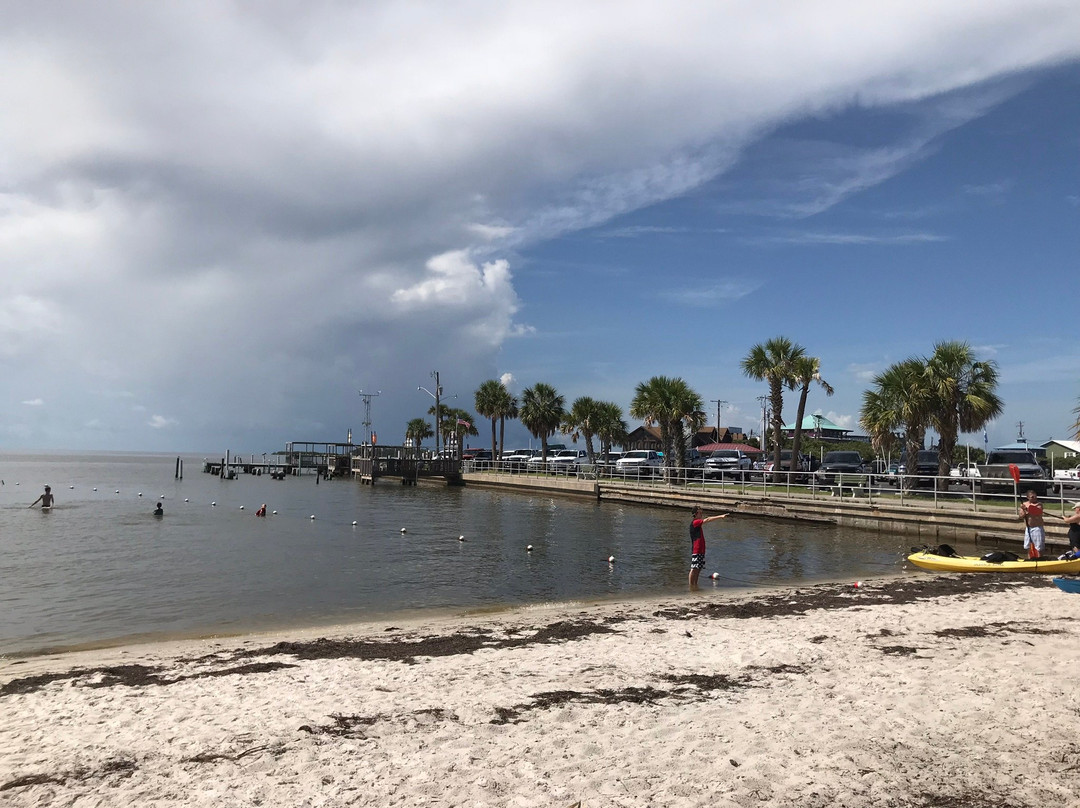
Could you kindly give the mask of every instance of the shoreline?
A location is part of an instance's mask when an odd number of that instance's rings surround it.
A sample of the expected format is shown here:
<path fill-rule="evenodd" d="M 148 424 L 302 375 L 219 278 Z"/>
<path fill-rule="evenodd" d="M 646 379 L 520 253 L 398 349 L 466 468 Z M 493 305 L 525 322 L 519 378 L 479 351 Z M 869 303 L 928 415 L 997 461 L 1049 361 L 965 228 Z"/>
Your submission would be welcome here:
<path fill-rule="evenodd" d="M 1074 804 L 1074 770 L 1080 763 L 1080 714 L 1053 693 L 1067 685 L 1063 674 L 1080 661 L 1080 604 L 1043 577 L 952 576 L 921 573 L 845 584 L 819 584 L 748 593 L 516 608 L 494 615 L 446 616 L 398 625 L 390 623 L 126 646 L 0 664 L 0 702 L 7 719 L 0 731 L 0 790 L 13 806 L 86 800 L 107 804 L 246 805 L 669 805 L 892 806 Z"/>

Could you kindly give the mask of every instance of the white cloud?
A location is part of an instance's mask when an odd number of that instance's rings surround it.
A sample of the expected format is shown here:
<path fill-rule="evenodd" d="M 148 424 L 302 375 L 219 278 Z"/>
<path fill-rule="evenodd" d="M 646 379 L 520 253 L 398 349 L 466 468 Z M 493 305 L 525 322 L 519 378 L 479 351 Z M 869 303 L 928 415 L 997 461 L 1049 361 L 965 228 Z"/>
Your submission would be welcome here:
<path fill-rule="evenodd" d="M 161 429 L 171 427 L 177 425 L 178 421 L 175 419 L 155 414 L 151 418 L 147 423 L 151 427 L 155 429 Z"/>
<path fill-rule="evenodd" d="M 662 290 L 652 293 L 651 297 L 659 297 L 682 306 L 703 307 L 711 307 L 739 300 L 758 290 L 765 282 L 760 280 L 731 279 L 719 282 L 704 282 L 699 286 L 686 286 L 673 290 Z"/>
<path fill-rule="evenodd" d="M 21 402 L 24 405 L 34 407 L 38 407 L 43 406 L 45 402 L 42 398 L 33 398 L 35 399 L 25 400 Z"/>
<path fill-rule="evenodd" d="M 856 429 L 857 425 L 857 415 L 844 414 L 840 414 L 833 411 L 829 411 L 824 416 L 843 429 Z"/>
<path fill-rule="evenodd" d="M 885 180 L 932 152 L 941 135 L 981 114 L 1001 98 L 982 84 L 1080 56 L 1080 7 L 1055 1 L 951 6 L 885 0 L 867 7 L 834 0 L 786 7 L 780 16 L 770 4 L 520 3 L 414 7 L 392 3 L 239 6 L 211 1 L 198 13 L 165 4 L 101 3 L 16 4 L 6 8 L 0 46 L 0 352 L 9 389 L 27 389 L 71 408 L 66 423 L 92 423 L 122 442 L 130 412 L 107 408 L 108 391 L 121 391 L 158 415 L 149 423 L 207 449 L 246 434 L 281 438 L 284 430 L 342 430 L 355 416 L 355 390 L 370 383 L 386 391 L 383 413 L 412 408 L 416 383 L 437 366 L 462 386 L 491 377 L 507 339 L 535 334 L 535 326 L 517 321 L 524 279 L 543 270 L 521 256 L 527 247 L 701 188 L 746 156 L 748 148 L 793 120 L 845 110 L 913 105 L 927 111 L 893 142 L 819 149 L 804 183 L 783 198 L 781 215 L 809 216 Z M 696 304 L 714 305 L 752 293 L 754 282 L 733 280 L 685 288 Z M 822 234 L 823 243 L 913 243 L 940 237 L 929 233 Z M 679 234 L 682 225 L 650 230 L 648 225 L 596 233 L 605 238 Z M 791 164 L 806 165 L 807 144 L 789 144 Z M 27 414 L 14 398 L 0 420 Z M 545 290 L 550 299 L 578 294 L 569 286 Z M 74 447 L 80 429 L 53 438 Z"/>

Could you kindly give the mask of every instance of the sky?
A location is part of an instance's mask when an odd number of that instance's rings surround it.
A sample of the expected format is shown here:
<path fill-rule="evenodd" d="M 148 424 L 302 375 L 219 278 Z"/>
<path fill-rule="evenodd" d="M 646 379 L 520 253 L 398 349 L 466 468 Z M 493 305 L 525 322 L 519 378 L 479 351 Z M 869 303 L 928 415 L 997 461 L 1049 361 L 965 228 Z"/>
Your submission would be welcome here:
<path fill-rule="evenodd" d="M 449 405 L 472 410 L 475 390 L 486 378 L 502 379 L 514 395 L 542 380 L 571 402 L 582 394 L 628 406 L 637 384 L 659 374 L 684 378 L 725 425 L 760 432 L 762 384 L 742 375 L 739 362 L 754 345 L 781 334 L 805 346 L 836 393 L 811 392 L 807 408 L 857 432 L 861 398 L 875 374 L 944 340 L 964 340 L 998 366 L 1005 412 L 988 427 L 990 445 L 1026 439 L 1070 438 L 1080 392 L 1078 257 L 1080 253 L 1080 5 L 1075 2 L 685 2 L 197 2 L 0 3 L 0 431 L 0 449 L 262 453 L 299 441 L 358 441 L 366 434 L 363 392 L 371 396 L 371 427 L 382 444 L 400 443 L 408 419 L 426 416 L 437 370 Z M 529 445 L 525 428 L 512 423 L 507 443 Z"/>

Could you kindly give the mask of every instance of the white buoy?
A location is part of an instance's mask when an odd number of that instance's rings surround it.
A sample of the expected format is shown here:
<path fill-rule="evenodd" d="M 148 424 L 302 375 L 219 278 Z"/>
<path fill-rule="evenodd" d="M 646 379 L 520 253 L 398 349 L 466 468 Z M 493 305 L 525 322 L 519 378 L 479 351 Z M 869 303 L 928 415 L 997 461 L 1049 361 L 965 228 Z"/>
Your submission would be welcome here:
<path fill-rule="evenodd" d="M 719 579 L 719 577 L 720 577 L 718 573 L 714 572 L 715 573 L 712 573 L 710 577 L 713 579 Z"/>
<path fill-rule="evenodd" d="M 465 539 L 464 535 L 459 535 L 459 541 L 464 541 Z"/>
<path fill-rule="evenodd" d="M 612 554 L 612 556 L 609 556 L 608 561 L 609 563 L 613 563 L 615 562 L 615 558 Z"/>
<path fill-rule="evenodd" d="M 120 494 L 120 490 L 118 488 L 115 492 L 116 494 Z"/>
<path fill-rule="evenodd" d="M 142 497 L 144 493 L 140 492 L 138 493 L 138 497 Z"/>
<path fill-rule="evenodd" d="M 403 527 L 400 529 L 400 533 L 403 534 L 407 533 L 407 529 Z"/>
<path fill-rule="evenodd" d="M 95 486 L 92 490 L 95 492 L 98 490 Z"/>
<path fill-rule="evenodd" d="M 310 516 L 310 520 L 315 520 L 316 516 L 313 514 Z"/>
<path fill-rule="evenodd" d="M 243 505 L 242 505 L 238 507 L 240 510 L 244 510 L 245 506 Z"/>
<path fill-rule="evenodd" d="M 213 501 L 211 504 L 212 507 L 216 507 L 217 504 L 216 501 Z"/>
<path fill-rule="evenodd" d="M 526 549 L 529 553 L 530 552 L 533 550 L 533 545 L 528 545 Z"/>
<path fill-rule="evenodd" d="M 189 498 L 185 498 L 184 501 L 185 502 L 189 502 Z"/>
<path fill-rule="evenodd" d="M 358 522 L 354 520 L 352 523 L 352 526 L 357 526 Z"/>
<path fill-rule="evenodd" d="M 69 485 L 69 489 L 73 490 L 74 489 L 74 485 Z"/>
<path fill-rule="evenodd" d="M 279 513 L 275 510 L 273 510 L 272 513 L 273 515 L 277 515 L 275 514 Z"/>

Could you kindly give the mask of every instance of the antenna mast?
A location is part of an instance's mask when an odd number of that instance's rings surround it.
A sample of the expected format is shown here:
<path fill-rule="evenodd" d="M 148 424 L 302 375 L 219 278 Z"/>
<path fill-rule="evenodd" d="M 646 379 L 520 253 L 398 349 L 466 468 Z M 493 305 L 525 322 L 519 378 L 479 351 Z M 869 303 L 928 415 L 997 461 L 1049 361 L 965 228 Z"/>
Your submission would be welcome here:
<path fill-rule="evenodd" d="M 359 394 L 364 403 L 365 412 L 363 424 L 368 437 L 369 442 L 375 444 L 374 434 L 371 429 L 372 425 L 371 410 L 371 402 L 372 398 L 377 397 L 381 395 L 381 391 L 377 391 L 373 393 L 366 393 L 360 389 Z"/>

